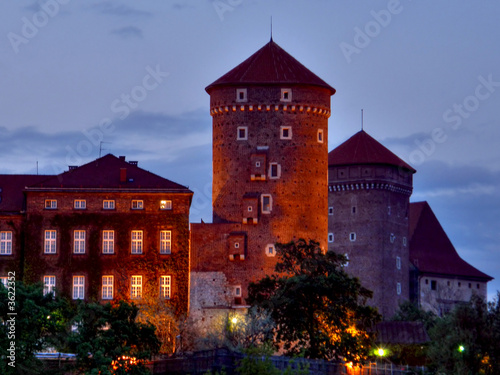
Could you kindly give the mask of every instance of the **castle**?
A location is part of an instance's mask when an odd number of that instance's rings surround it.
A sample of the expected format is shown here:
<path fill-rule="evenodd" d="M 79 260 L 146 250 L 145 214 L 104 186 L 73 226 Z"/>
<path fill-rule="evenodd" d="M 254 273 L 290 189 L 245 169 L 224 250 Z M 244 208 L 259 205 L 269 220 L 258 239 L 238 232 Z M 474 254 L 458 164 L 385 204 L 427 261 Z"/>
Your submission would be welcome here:
<path fill-rule="evenodd" d="M 189 312 L 201 321 L 208 321 L 229 310 L 246 309 L 247 285 L 273 272 L 276 261 L 275 244 L 304 238 L 317 240 L 324 251 L 335 251 L 347 255 L 346 270 L 375 293 L 371 303 L 388 319 L 405 299 L 416 301 L 423 308 L 442 314 L 474 293 L 486 298 L 486 284 L 492 279 L 460 258 L 427 203 L 409 203 L 415 170 L 362 130 L 328 153 L 328 119 L 331 113 L 329 101 L 335 90 L 280 47 L 272 40 L 243 62 L 207 87 L 213 124 L 213 223 L 188 223 L 192 193 L 188 188 L 145 171 L 134 162 L 108 155 L 56 176 L 0 175 L 0 275 L 3 281 L 13 271 L 28 282 L 43 282 L 46 292 L 56 290 L 75 299 L 139 299 L 146 295 L 162 299 L 179 314 Z"/>

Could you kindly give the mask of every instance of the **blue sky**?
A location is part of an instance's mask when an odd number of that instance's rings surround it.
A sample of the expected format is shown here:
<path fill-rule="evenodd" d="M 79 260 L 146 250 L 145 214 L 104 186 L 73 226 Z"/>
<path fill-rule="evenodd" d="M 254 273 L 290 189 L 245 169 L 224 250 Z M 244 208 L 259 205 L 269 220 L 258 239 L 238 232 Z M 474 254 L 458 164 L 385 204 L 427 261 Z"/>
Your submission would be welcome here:
<path fill-rule="evenodd" d="M 365 130 L 417 169 L 412 201 L 427 200 L 462 257 L 496 279 L 488 285 L 490 298 L 500 289 L 500 191 L 499 109 L 500 93 L 500 50 L 498 46 L 500 3 L 445 0 L 438 2 L 402 0 L 354 2 L 323 0 L 236 0 L 136 1 L 20 0 L 3 2 L 0 8 L 0 173 L 36 173 L 37 162 L 40 173 L 59 173 L 69 165 L 79 165 L 99 157 L 99 141 L 104 141 L 102 153 L 111 153 L 139 161 L 139 166 L 189 187 L 196 192 L 192 210 L 192 221 L 211 220 L 211 121 L 206 86 L 252 54 L 269 40 L 271 15 L 273 19 L 273 38 L 277 43 L 337 90 L 332 99 L 332 116 L 329 122 L 329 149 L 334 148 L 360 129 L 360 109 L 364 109 Z"/>

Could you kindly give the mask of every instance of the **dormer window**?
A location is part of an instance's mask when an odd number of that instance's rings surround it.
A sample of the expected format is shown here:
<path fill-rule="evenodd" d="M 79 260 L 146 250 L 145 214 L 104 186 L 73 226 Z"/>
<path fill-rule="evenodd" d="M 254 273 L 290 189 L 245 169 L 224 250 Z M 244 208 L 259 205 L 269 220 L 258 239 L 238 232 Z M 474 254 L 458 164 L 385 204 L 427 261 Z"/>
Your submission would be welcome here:
<path fill-rule="evenodd" d="M 245 126 L 241 126 L 237 128 L 237 140 L 247 140 L 248 138 L 248 128 Z"/>
<path fill-rule="evenodd" d="M 281 96 L 280 101 L 285 102 L 291 102 L 292 98 L 292 90 L 288 88 L 284 88 L 282 89 L 281 90 Z"/>
<path fill-rule="evenodd" d="M 242 88 L 240 89 L 236 89 L 236 102 L 247 102 L 247 90 L 246 88 Z"/>

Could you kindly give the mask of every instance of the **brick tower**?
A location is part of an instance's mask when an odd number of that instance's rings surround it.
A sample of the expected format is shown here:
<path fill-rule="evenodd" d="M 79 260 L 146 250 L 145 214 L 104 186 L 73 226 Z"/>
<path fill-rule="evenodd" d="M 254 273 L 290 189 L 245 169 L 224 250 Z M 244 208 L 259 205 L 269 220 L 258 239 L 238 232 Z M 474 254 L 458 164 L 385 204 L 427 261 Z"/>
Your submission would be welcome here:
<path fill-rule="evenodd" d="M 360 131 L 329 153 L 329 220 L 328 249 L 348 256 L 349 262 L 346 269 L 350 274 L 359 278 L 363 285 L 374 292 L 373 299 L 368 302 L 377 308 L 385 318 L 391 317 L 398 308 L 399 303 L 409 299 L 409 198 L 412 192 L 412 178 L 415 170 L 365 132 Z"/>

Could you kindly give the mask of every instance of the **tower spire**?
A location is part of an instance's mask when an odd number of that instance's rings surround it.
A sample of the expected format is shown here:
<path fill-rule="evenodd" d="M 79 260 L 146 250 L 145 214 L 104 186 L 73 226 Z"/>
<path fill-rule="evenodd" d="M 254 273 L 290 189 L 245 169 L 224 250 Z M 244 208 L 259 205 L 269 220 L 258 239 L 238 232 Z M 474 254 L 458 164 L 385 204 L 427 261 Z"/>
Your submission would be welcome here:
<path fill-rule="evenodd" d="M 272 21 L 272 17 L 271 15 L 270 24 L 270 40 L 272 43 L 273 39 L 273 28 Z"/>
<path fill-rule="evenodd" d="M 363 125 L 364 120 L 363 109 L 361 109 L 361 129 L 363 132 L 364 128 L 364 123 Z"/>

